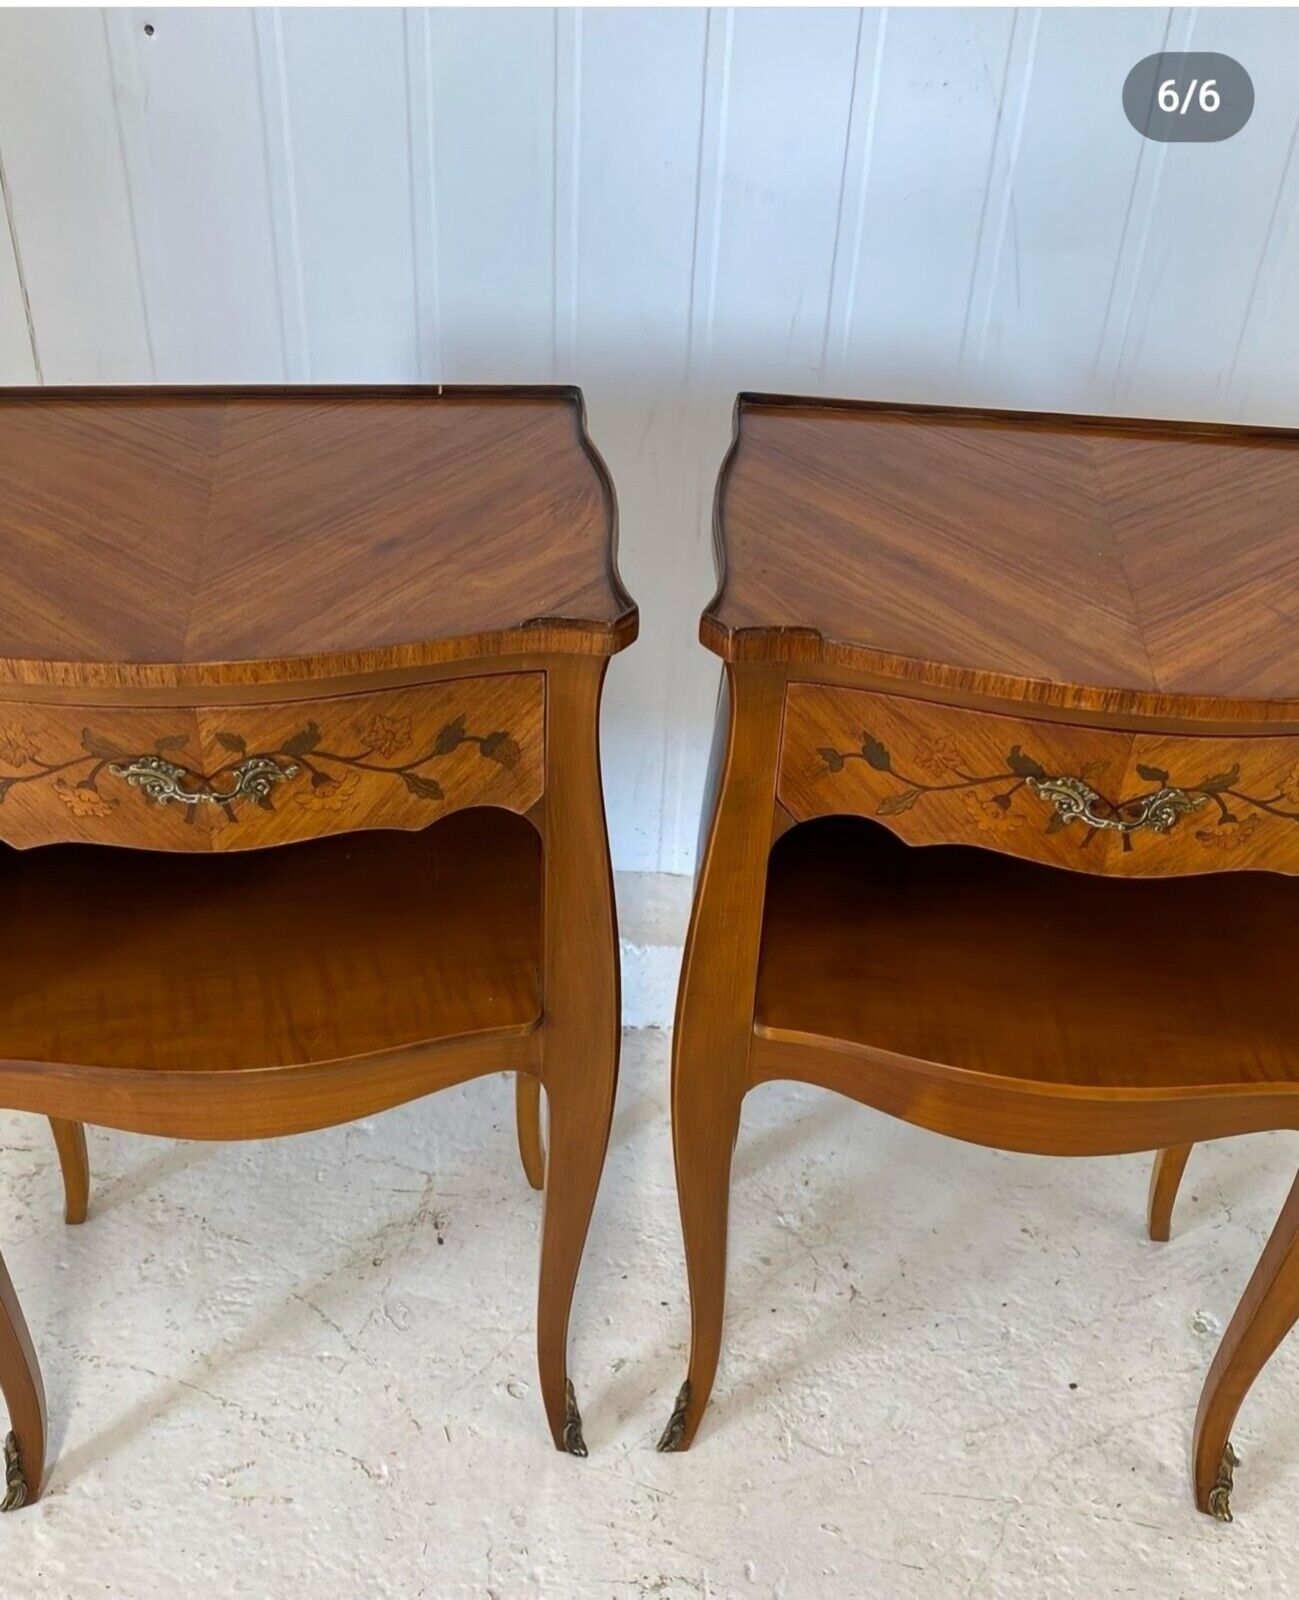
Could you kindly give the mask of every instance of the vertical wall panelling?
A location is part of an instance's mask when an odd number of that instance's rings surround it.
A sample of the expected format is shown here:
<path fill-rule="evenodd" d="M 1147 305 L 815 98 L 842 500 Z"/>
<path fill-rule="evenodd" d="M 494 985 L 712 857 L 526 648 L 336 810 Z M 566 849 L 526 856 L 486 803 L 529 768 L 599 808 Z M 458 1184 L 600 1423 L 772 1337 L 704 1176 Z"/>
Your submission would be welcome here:
<path fill-rule="evenodd" d="M 406 382 L 420 377 L 416 338 L 416 283 L 412 260 L 411 185 L 405 24 L 398 9 L 340 10 L 285 10 L 282 17 L 285 89 L 312 378 L 319 382 Z"/>
<path fill-rule="evenodd" d="M 628 669 L 610 672 L 604 721 L 607 803 L 616 858 L 625 867 L 684 870 L 690 865 L 702 779 L 695 756 L 706 731 L 714 666 L 696 645 L 696 619 L 712 588 L 711 561 L 697 539 L 700 494 L 716 470 L 717 456 L 700 451 L 697 435 L 706 420 L 713 446 L 725 438 L 727 405 L 717 417 L 702 419 L 686 389 L 706 21 L 703 11 L 591 10 L 582 17 L 580 73 L 562 69 L 573 55 L 561 45 L 558 107 L 559 239 L 557 294 L 565 334 L 559 341 L 558 377 L 576 374 L 586 390 L 592 432 L 618 486 L 621 570 L 641 605 L 642 635 Z M 575 221 L 576 238 L 569 240 L 565 222 Z"/>
<path fill-rule="evenodd" d="M 1103 74 L 1080 74 L 1078 64 L 1095 46 L 1096 14 L 1083 10 L 1046 8 L 1039 21 L 1027 90 L 1020 103 L 1021 124 L 1013 170 L 1005 173 L 996 203 L 1003 219 L 994 270 L 985 276 L 977 301 L 977 359 L 963 376 L 977 393 L 1005 395 L 1004 403 L 1032 408 L 1108 409 L 1105 361 L 1097 362 L 1108 316 L 1118 326 L 1131 291 L 1131 272 L 1164 147 L 1143 140 L 1113 108 L 1130 65 L 1168 45 L 1169 13 L 1134 9 L 1107 13 L 1107 50 Z"/>
<path fill-rule="evenodd" d="M 847 375 L 873 162 L 882 73 L 889 22 L 888 10 L 860 11 L 837 224 L 822 355 L 828 389 L 833 390 Z"/>
<path fill-rule="evenodd" d="M 285 352 L 279 314 L 274 245 L 271 231 L 256 42 L 247 10 L 163 9 L 156 11 L 125 9 L 104 12 L 121 134 L 158 381 L 174 383 L 283 380 Z"/>
<path fill-rule="evenodd" d="M 554 250 L 556 19 L 552 12 L 540 9 L 432 10 L 433 167 L 437 201 L 437 255 L 444 369 L 437 376 L 447 382 L 545 382 L 554 378 Z"/>
<path fill-rule="evenodd" d="M 0 144 L 45 382 L 148 382 L 154 374 L 102 14 L 94 10 L 0 9 Z"/>
<path fill-rule="evenodd" d="M 255 8 L 251 14 L 261 102 L 259 121 L 267 196 L 270 243 L 275 268 L 276 296 L 285 379 L 292 384 L 312 381 L 304 272 L 298 212 L 292 127 L 290 119 L 282 13 L 276 8 Z"/>
<path fill-rule="evenodd" d="M 416 354 L 421 381 L 438 381 L 443 378 L 442 321 L 439 279 L 439 229 L 436 176 L 433 89 L 433 32 L 430 11 L 409 9 L 403 13 L 407 90 L 412 268 L 414 274 Z"/>
<path fill-rule="evenodd" d="M 890 12 L 882 47 L 869 176 L 855 224 L 862 240 L 850 293 L 853 315 L 842 341 L 843 362 L 836 375 L 840 385 L 900 400 L 973 399 L 979 385 L 960 364 L 961 345 L 986 214 L 996 209 L 990 194 L 1004 88 L 1015 89 L 1013 39 L 1029 17 L 1001 10 L 952 12 L 920 9 Z"/>
<path fill-rule="evenodd" d="M 642 645 L 610 678 L 605 720 L 608 812 L 619 867 L 689 870 L 718 669 L 694 641 L 698 612 L 712 590 L 711 498 L 738 388 L 1299 423 L 1299 116 L 1290 79 L 1299 51 L 1299 10 L 608 8 L 585 9 L 0 10 L 0 161 L 8 226 L 0 229 L 0 378 L 51 382 L 288 381 L 579 382 L 619 492 L 623 570 L 643 609 Z M 1258 92 L 1251 123 L 1225 143 L 1161 145 L 1143 140 L 1121 115 L 1121 83 L 1137 60 L 1160 49 L 1224 50 L 1247 66 Z"/>
<path fill-rule="evenodd" d="M 1299 52 L 1299 14 L 1293 11 L 1201 10 L 1194 13 L 1191 49 L 1224 51 L 1247 63 L 1255 84 L 1256 102 L 1251 120 L 1240 134 L 1222 143 L 1166 145 L 1161 184 L 1151 209 L 1147 243 L 1137 274 L 1125 337 L 1116 354 L 1112 381 L 1115 409 L 1215 416 L 1231 415 L 1234 409 L 1228 388 L 1243 327 L 1249 316 L 1259 262 L 1265 257 L 1283 184 L 1295 182 L 1295 168 L 1289 157 L 1297 119 L 1291 68 Z M 1287 407 L 1289 421 L 1297 418 L 1299 395 Z"/>
<path fill-rule="evenodd" d="M 17 251 L 2 150 L 0 149 L 0 198 L 3 203 L 3 224 L 0 228 L 0 384 L 24 384 L 40 381 L 39 355 Z"/>
<path fill-rule="evenodd" d="M 1280 116 L 1261 140 L 1249 146 L 1261 171 L 1239 166 L 1233 174 L 1239 188 L 1253 181 L 1258 197 L 1261 230 L 1245 289 L 1245 306 L 1225 370 L 1223 387 L 1231 416 L 1264 423 L 1299 423 L 1299 391 L 1294 376 L 1299 367 L 1299 317 L 1296 313 L 1296 292 L 1299 280 L 1299 106 L 1283 85 L 1299 44 L 1299 19 L 1292 10 L 1276 18 L 1265 49 L 1257 29 L 1239 46 L 1252 62 L 1259 53 L 1267 56 L 1266 66 L 1254 72 L 1257 96 L 1280 97 Z M 1200 15 L 1199 27 L 1210 48 L 1231 48 L 1211 41 L 1238 38 L 1233 13 L 1214 10 Z M 1283 138 L 1286 110 L 1293 117 L 1286 142 Z M 1198 227 L 1206 224 L 1203 210 L 1195 218 Z M 1248 126 L 1237 139 L 1244 140 L 1251 130 Z"/>
<path fill-rule="evenodd" d="M 554 121 L 552 263 L 552 366 L 557 377 L 577 372 L 581 262 L 579 250 L 579 219 L 581 204 L 582 105 L 584 13 L 579 9 L 567 8 L 554 11 Z"/>
<path fill-rule="evenodd" d="M 980 364 L 986 354 L 993 302 L 1014 210 L 1014 185 L 1031 91 L 1041 20 L 1041 8 L 1014 12 L 998 94 L 998 108 L 962 326 L 959 360 Z"/>

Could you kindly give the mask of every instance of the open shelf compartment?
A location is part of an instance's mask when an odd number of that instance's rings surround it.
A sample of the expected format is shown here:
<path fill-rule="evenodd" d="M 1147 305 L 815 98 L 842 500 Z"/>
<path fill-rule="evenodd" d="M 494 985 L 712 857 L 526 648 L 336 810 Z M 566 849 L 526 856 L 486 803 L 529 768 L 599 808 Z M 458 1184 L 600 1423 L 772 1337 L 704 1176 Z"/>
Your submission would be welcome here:
<path fill-rule="evenodd" d="M 230 1071 L 322 1063 L 470 1036 L 525 1034 L 541 1015 L 541 840 L 529 821 L 501 809 L 462 810 L 418 832 L 357 832 L 268 850 L 197 855 L 61 844 L 20 852 L 0 845 L 0 1059 L 163 1072 Z"/>
<path fill-rule="evenodd" d="M 1111 1091 L 1299 1083 L 1299 992 L 1292 953 L 1299 920 L 1299 879 L 1254 872 L 1119 881 L 1074 873 L 967 846 L 909 846 L 869 819 L 832 817 L 794 827 L 776 843 L 770 857 L 756 1008 L 758 1037 L 783 1043 L 862 1047 L 917 1061 L 1044 1084 L 1083 1086 Z"/>

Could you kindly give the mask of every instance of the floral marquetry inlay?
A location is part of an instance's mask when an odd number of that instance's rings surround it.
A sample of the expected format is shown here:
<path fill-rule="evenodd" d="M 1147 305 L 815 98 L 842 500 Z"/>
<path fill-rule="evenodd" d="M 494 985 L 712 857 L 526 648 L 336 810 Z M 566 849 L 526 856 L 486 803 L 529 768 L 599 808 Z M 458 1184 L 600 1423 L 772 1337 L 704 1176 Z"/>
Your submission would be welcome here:
<path fill-rule="evenodd" d="M 1299 741 L 1292 737 L 1235 739 L 1178 737 L 1023 720 L 860 691 L 794 684 L 789 690 L 780 782 L 780 800 L 797 817 L 850 811 L 874 817 L 913 843 L 969 842 L 1084 870 L 1133 874 L 1211 871 L 1227 864 L 1299 872 Z"/>
<path fill-rule="evenodd" d="M 542 787 L 542 683 L 538 674 L 507 674 L 313 702 L 223 709 L 106 711 L 91 725 L 69 726 L 56 707 L 11 708 L 0 724 L 0 835 L 19 845 L 39 810 L 49 838 L 50 800 L 66 819 L 55 837 L 72 837 L 186 848 L 240 848 L 245 841 L 220 834 L 250 834 L 247 844 L 271 843 L 359 826 L 421 826 L 435 816 L 468 804 L 494 804 L 524 810 L 538 798 Z M 210 843 L 172 840 L 177 824 L 212 838 Z"/>

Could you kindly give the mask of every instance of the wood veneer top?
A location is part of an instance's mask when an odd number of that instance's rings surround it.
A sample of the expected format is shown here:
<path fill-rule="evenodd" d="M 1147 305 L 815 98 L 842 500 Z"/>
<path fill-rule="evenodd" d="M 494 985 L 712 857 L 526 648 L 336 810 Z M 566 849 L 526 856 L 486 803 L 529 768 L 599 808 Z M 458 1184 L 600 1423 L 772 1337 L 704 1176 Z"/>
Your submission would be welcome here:
<path fill-rule="evenodd" d="M 635 637 L 637 615 L 614 565 L 614 502 L 607 475 L 586 438 L 580 393 L 570 389 L 60 390 L 0 390 L 0 684 L 172 684 L 266 682 L 409 667 L 473 656 L 538 650 L 610 654 Z"/>
<path fill-rule="evenodd" d="M 740 396 L 734 446 L 719 488 L 717 527 L 720 590 L 700 626 L 704 643 L 729 659 L 778 659 L 835 665 L 942 690 L 1096 710 L 1233 719 L 1299 714 L 1299 435 L 1289 431 Z"/>

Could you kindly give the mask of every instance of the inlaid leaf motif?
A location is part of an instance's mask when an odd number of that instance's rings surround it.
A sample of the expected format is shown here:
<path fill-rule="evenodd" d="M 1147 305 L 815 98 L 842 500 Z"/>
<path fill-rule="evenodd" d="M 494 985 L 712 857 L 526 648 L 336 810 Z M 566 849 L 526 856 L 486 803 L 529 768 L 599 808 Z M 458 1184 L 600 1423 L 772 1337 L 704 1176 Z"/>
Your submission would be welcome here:
<path fill-rule="evenodd" d="M 162 754 L 183 749 L 188 744 L 188 735 L 182 734 L 169 735 L 158 739 L 155 746 L 157 753 Z"/>
<path fill-rule="evenodd" d="M 1170 774 L 1165 770 L 1139 762 L 1136 767 L 1137 774 L 1145 781 L 1166 786 L 1170 783 Z"/>
<path fill-rule="evenodd" d="M 517 765 L 521 755 L 520 748 L 508 731 L 500 730 L 490 734 L 483 739 L 480 745 L 482 755 L 495 761 L 504 767 L 511 768 Z"/>
<path fill-rule="evenodd" d="M 439 755 L 449 754 L 463 743 L 466 735 L 466 717 L 462 714 L 453 721 L 445 725 L 436 736 L 432 754 Z"/>
<path fill-rule="evenodd" d="M 876 807 L 876 814 L 881 816 L 894 815 L 910 810 L 916 803 L 920 796 L 920 790 L 911 788 L 883 798 Z"/>
<path fill-rule="evenodd" d="M 305 756 L 318 747 L 322 736 L 318 725 L 313 719 L 302 729 L 285 740 L 281 748 L 282 753 L 291 756 Z"/>
<path fill-rule="evenodd" d="M 216 735 L 217 742 L 229 753 L 240 756 L 245 755 L 247 748 L 245 740 L 238 734 L 226 731 L 219 731 Z"/>
<path fill-rule="evenodd" d="M 436 781 L 412 771 L 407 771 L 402 774 L 406 786 L 412 793 L 425 800 L 438 801 L 444 798 L 443 791 Z"/>
<path fill-rule="evenodd" d="M 866 731 L 863 735 L 861 751 L 868 764 L 875 770 L 883 772 L 891 772 L 891 759 L 887 748 Z"/>
<path fill-rule="evenodd" d="M 1046 770 L 1034 759 L 1026 755 L 1017 743 L 1011 749 L 1007 758 L 1007 763 L 1011 772 L 1023 778 L 1033 778 L 1043 782 L 1047 777 Z"/>
<path fill-rule="evenodd" d="M 1229 770 L 1211 775 L 1204 778 L 1199 785 L 1195 786 L 1198 791 L 1213 794 L 1232 788 L 1240 780 L 1240 766 L 1237 761 Z"/>
<path fill-rule="evenodd" d="M 839 752 L 831 748 L 824 747 L 817 750 L 829 773 L 840 773 L 844 767 L 844 758 Z"/>
<path fill-rule="evenodd" d="M 2 802 L 15 781 L 14 777 L 4 777 L 0 779 L 0 802 Z"/>
<path fill-rule="evenodd" d="M 91 755 L 102 761 L 116 761 L 126 758 L 126 752 L 88 728 L 83 728 L 81 736 L 82 747 Z"/>

